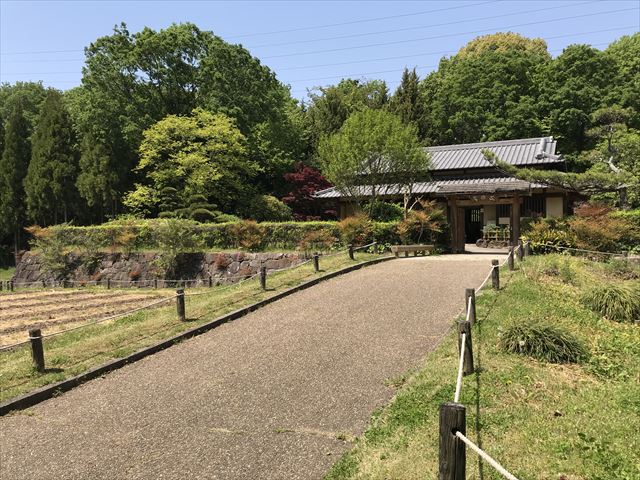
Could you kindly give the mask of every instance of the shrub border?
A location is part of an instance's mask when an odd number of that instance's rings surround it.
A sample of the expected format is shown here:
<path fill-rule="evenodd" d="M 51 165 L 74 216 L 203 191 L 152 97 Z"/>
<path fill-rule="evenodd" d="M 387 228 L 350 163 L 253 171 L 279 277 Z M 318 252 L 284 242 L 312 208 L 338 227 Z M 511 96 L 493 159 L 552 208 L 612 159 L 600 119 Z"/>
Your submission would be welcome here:
<path fill-rule="evenodd" d="M 364 262 L 341 269 L 313 279 L 267 298 L 224 315 L 208 323 L 192 328 L 172 337 L 137 351 L 125 357 L 113 360 L 98 366 L 78 375 L 40 388 L 9 400 L 0 404 L 0 417 L 12 412 L 28 408 L 76 387 L 86 382 L 123 367 L 148 356 L 166 349 L 183 340 L 197 336 L 228 322 L 238 319 L 260 308 L 299 291 L 304 290 L 326 280 L 363 268 L 394 259 L 393 255 Z"/>

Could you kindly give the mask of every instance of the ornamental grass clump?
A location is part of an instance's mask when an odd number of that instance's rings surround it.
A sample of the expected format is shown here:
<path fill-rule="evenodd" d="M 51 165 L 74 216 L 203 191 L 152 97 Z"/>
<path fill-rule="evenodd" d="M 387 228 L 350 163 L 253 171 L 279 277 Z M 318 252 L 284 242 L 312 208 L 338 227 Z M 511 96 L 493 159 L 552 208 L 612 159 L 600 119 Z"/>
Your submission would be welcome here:
<path fill-rule="evenodd" d="M 584 293 L 581 298 L 582 302 L 589 308 L 595 312 L 610 320 L 618 322 L 631 322 L 640 320 L 640 282 L 626 282 L 624 283 L 608 283 L 597 285 Z"/>
<path fill-rule="evenodd" d="M 538 322 L 532 323 L 512 324 L 502 333 L 500 343 L 503 350 L 507 352 L 530 356 L 539 360 L 555 363 L 578 363 L 588 356 L 587 348 L 581 341 L 569 332 L 556 326 L 545 323 Z"/>

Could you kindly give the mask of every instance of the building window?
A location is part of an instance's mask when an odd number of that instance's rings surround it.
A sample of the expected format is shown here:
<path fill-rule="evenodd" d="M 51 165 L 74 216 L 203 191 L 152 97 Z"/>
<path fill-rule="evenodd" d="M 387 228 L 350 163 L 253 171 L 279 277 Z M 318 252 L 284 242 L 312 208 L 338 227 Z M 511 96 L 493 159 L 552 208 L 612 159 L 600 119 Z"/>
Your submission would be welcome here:
<path fill-rule="evenodd" d="M 496 214 L 497 218 L 504 217 L 510 217 L 511 211 L 511 205 L 509 204 L 498 204 L 496 207 Z"/>
<path fill-rule="evenodd" d="M 529 197 L 525 197 L 523 203 L 523 217 L 544 217 L 545 213 L 545 197 L 542 195 L 534 195 Z"/>

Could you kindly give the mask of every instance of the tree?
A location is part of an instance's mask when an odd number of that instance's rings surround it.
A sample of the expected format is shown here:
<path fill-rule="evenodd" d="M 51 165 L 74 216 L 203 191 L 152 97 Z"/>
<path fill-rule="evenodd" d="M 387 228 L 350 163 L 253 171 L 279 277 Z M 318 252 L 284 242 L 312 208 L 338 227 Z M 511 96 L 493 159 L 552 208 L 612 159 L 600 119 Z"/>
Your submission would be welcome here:
<path fill-rule="evenodd" d="M 77 170 L 77 161 L 74 147 L 75 141 L 70 117 L 62 101 L 62 95 L 54 90 L 49 90 L 42 106 L 36 129 L 32 138 L 31 159 L 24 182 L 28 217 L 33 221 L 39 222 L 44 225 L 58 222 L 58 214 L 62 214 L 63 221 L 68 222 L 68 216 L 77 197 L 75 185 Z"/>
<path fill-rule="evenodd" d="M 549 126 L 551 135 L 557 136 L 564 154 L 576 154 L 593 146 L 587 132 L 591 126 L 591 114 L 604 105 L 604 100 L 614 83 L 616 68 L 611 58 L 600 51 L 587 45 L 570 45 L 558 57 L 539 70 L 538 77 L 540 92 L 540 116 Z"/>
<path fill-rule="evenodd" d="M 415 68 L 411 71 L 405 68 L 402 75 L 401 83 L 394 94 L 391 98 L 389 104 L 389 110 L 400 117 L 404 123 L 417 125 L 420 139 L 424 136 L 424 123 L 423 125 L 424 106 L 419 83 L 419 78 L 416 72 Z"/>
<path fill-rule="evenodd" d="M 126 195 L 125 204 L 135 211 L 147 215 L 155 215 L 161 212 L 162 206 L 172 205 L 172 208 L 188 208 L 194 195 L 203 196 L 209 203 L 217 205 L 224 211 L 231 211 L 249 201 L 253 193 L 249 187 L 250 179 L 258 172 L 258 166 L 247 158 L 246 139 L 237 128 L 233 120 L 222 114 L 213 114 L 201 109 L 195 109 L 190 116 L 169 115 L 144 132 L 140 152 L 140 161 L 136 169 L 143 177 L 144 183 L 136 184 L 135 189 Z"/>
<path fill-rule="evenodd" d="M 264 190 L 279 181 L 302 151 L 301 122 L 296 122 L 296 106 L 287 88 L 280 83 L 270 69 L 263 65 L 241 46 L 228 44 L 211 32 L 201 30 L 187 22 L 156 31 L 148 28 L 132 34 L 124 24 L 115 28 L 113 35 L 99 38 L 86 49 L 86 62 L 81 88 L 69 95 L 73 118 L 82 136 L 81 173 L 78 184 L 81 194 L 91 204 L 104 203 L 104 207 L 115 210 L 112 205 L 135 182 L 131 170 L 139 162 L 138 154 L 144 131 L 168 115 L 188 115 L 196 106 L 233 118 L 242 134 L 246 137 L 249 154 L 260 166 L 262 174 L 258 182 Z"/>
<path fill-rule="evenodd" d="M 388 90 L 385 82 L 377 80 L 365 81 L 350 79 L 343 79 L 336 85 L 328 87 L 320 87 L 310 93 L 311 102 L 306 113 L 306 119 L 310 134 L 310 141 L 312 148 L 316 149 L 322 136 L 333 134 L 339 130 L 350 115 L 355 112 L 363 111 L 367 109 L 378 109 L 386 107 L 388 103 Z"/>
<path fill-rule="evenodd" d="M 394 193 L 411 196 L 414 183 L 420 178 L 426 176 L 430 162 L 429 156 L 419 143 L 415 126 L 403 124 L 399 117 L 382 110 L 367 110 L 352 114 L 337 133 L 323 139 L 318 148 L 324 175 L 339 189 L 348 193 L 361 204 L 364 197 L 369 197 L 371 204 L 375 203 L 385 186 L 391 184 L 396 184 Z"/>
<path fill-rule="evenodd" d="M 545 42 L 540 39 L 529 39 L 514 33 L 499 33 L 475 38 L 452 57 L 441 59 L 438 71 L 427 76 L 421 83 L 425 106 L 424 131 L 427 142 L 434 144 L 463 143 L 535 136 L 541 133 L 535 110 L 537 89 L 532 73 L 550 61 Z"/>
<path fill-rule="evenodd" d="M 286 195 L 282 197 L 282 201 L 291 208 L 295 219 L 300 221 L 311 220 L 318 220 L 322 218 L 335 218 L 335 211 L 328 209 L 323 209 L 319 202 L 312 196 L 318 191 L 331 187 L 331 185 L 319 170 L 299 162 L 296 166 L 294 171 L 289 173 L 285 174 L 284 178 L 288 184 L 293 187 Z"/>
<path fill-rule="evenodd" d="M 629 126 L 636 129 L 640 129 L 640 33 L 636 33 L 632 35 L 626 35 L 611 43 L 606 49 L 604 53 L 616 65 L 616 75 L 614 80 L 614 84 L 607 95 L 607 104 L 617 104 L 625 108 L 631 108 L 630 113 L 631 114 L 627 122 Z"/>
<path fill-rule="evenodd" d="M 6 122 L 4 140 L 4 147 L 0 161 L 0 230 L 5 234 L 14 236 L 14 251 L 17 263 L 20 240 L 20 235 L 24 222 L 24 194 L 23 179 L 29 163 L 30 155 L 30 144 L 28 139 L 29 125 L 23 114 L 21 102 L 17 102 L 14 107 Z"/>
<path fill-rule="evenodd" d="M 0 123 L 5 124 L 13 111 L 17 103 L 19 103 L 28 126 L 29 137 L 35 128 L 40 111 L 41 105 L 45 99 L 47 91 L 43 86 L 41 82 L 17 82 L 13 84 L 4 83 L 0 84 Z"/>

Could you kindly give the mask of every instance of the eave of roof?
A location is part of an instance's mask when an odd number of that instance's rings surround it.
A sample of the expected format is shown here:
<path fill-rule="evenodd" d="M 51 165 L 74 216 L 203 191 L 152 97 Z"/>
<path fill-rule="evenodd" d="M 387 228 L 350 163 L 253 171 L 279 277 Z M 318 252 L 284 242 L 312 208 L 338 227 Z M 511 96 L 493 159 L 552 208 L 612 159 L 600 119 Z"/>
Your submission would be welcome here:
<path fill-rule="evenodd" d="M 504 177 L 494 177 L 440 180 L 427 182 L 419 182 L 413 185 L 411 194 L 431 194 L 443 196 L 455 194 L 494 193 L 521 193 L 528 192 L 534 189 L 549 188 L 544 184 L 527 182 L 516 178 Z M 406 186 L 398 184 L 376 185 L 377 195 L 392 197 L 402 195 L 407 192 Z M 333 187 L 315 193 L 314 197 L 320 199 L 331 199 L 348 198 L 353 196 L 346 192 L 341 192 Z M 372 185 L 363 185 L 358 187 L 357 195 L 365 197 L 372 195 Z"/>

